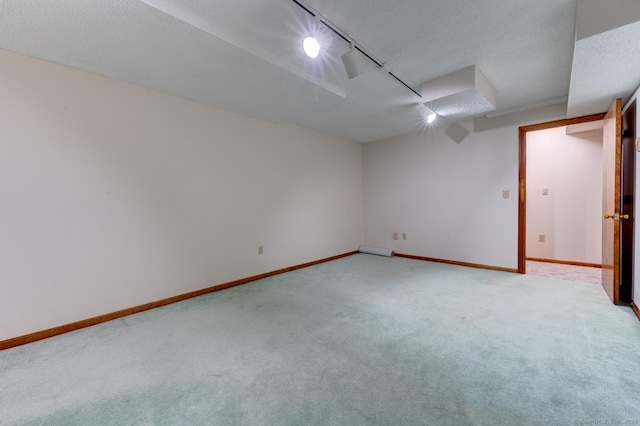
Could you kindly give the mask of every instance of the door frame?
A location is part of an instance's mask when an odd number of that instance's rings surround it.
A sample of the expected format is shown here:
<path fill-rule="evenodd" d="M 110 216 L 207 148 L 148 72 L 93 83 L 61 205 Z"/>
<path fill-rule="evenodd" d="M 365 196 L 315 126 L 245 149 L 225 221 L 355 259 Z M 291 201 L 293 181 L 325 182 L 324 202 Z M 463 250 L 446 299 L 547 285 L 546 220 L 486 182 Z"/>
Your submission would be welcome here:
<path fill-rule="evenodd" d="M 526 268 L 526 147 L 527 133 L 529 132 L 595 121 L 604 119 L 606 113 L 601 113 L 575 118 L 558 120 L 519 127 L 519 183 L 518 222 L 518 256 L 517 271 L 521 274 L 525 274 Z"/>
<path fill-rule="evenodd" d="M 637 151 L 636 140 L 637 136 L 636 121 L 637 99 L 633 98 L 622 108 L 621 117 L 621 187 L 621 193 L 620 214 L 629 214 L 630 220 L 620 221 L 620 264 L 619 301 L 625 303 L 632 303 L 634 275 L 633 269 L 635 256 L 634 251 L 635 207 L 636 157 Z"/>

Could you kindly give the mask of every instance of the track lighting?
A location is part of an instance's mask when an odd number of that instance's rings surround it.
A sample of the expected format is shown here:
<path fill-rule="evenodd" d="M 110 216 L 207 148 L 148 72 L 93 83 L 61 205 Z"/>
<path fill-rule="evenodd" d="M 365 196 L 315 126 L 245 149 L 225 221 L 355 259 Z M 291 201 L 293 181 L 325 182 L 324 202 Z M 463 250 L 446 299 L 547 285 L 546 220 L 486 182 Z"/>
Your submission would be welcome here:
<path fill-rule="evenodd" d="M 420 92 L 399 78 L 388 63 L 380 60 L 343 30 L 303 0 L 291 0 L 298 6 L 311 16 L 315 25 L 313 36 L 321 28 L 325 28 L 349 44 L 349 51 L 342 55 L 342 61 L 349 79 L 353 79 L 364 72 L 361 60 L 362 55 L 370 60 L 380 72 L 392 77 L 420 98 L 418 112 L 426 124 L 432 124 L 439 116 L 451 120 L 486 113 L 487 118 L 496 107 L 496 99 L 495 90 L 475 64 L 471 66 L 423 83 Z M 310 36 L 305 39 L 303 45 L 306 54 L 311 58 L 319 57 L 320 44 L 314 37 Z"/>
<path fill-rule="evenodd" d="M 393 72 L 390 66 L 390 65 L 385 62 L 383 62 L 381 66 L 379 68 L 380 71 L 384 73 L 391 73 Z"/>
<path fill-rule="evenodd" d="M 365 57 L 372 61 L 379 69 L 392 77 L 420 98 L 423 96 L 419 92 L 397 76 L 392 70 L 390 66 L 377 58 L 353 39 L 349 34 L 330 21 L 326 16 L 322 15 L 310 5 L 303 0 L 291 0 L 297 5 L 314 18 L 316 30 L 322 26 L 326 27 L 334 34 L 342 39 L 350 45 L 350 50 L 342 56 L 343 63 L 350 80 L 363 72 L 362 66 L 358 52 Z M 307 37 L 303 44 L 306 54 L 311 58 L 315 58 L 318 56 L 320 47 L 318 42 L 312 37 Z M 310 52 L 307 51 L 307 43 L 309 44 Z M 310 39 L 314 39 L 314 41 L 306 41 Z M 318 54 L 315 53 L 317 48 Z"/>
<path fill-rule="evenodd" d="M 420 115 L 427 124 L 431 124 L 437 118 L 437 114 L 432 110 L 423 104 L 420 104 L 418 108 L 419 108 L 419 113 Z"/>
<path fill-rule="evenodd" d="M 360 59 L 359 54 L 354 45 L 356 44 L 350 43 L 350 50 L 342 56 L 342 60 L 349 79 L 353 79 L 364 72 L 364 68 Z"/>
<path fill-rule="evenodd" d="M 314 59 L 318 57 L 320 50 L 320 45 L 317 39 L 313 37 L 309 36 L 304 39 L 303 44 L 303 48 L 305 53 L 309 58 Z"/>

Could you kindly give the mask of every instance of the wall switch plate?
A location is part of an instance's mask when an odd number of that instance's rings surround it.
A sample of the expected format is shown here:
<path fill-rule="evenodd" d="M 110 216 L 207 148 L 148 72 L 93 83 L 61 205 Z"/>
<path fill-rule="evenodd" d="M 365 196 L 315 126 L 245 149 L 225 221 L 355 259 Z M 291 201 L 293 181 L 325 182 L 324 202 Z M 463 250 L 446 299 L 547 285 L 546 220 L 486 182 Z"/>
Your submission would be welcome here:
<path fill-rule="evenodd" d="M 539 234 L 539 242 L 545 242 L 546 238 L 545 234 Z"/>
<path fill-rule="evenodd" d="M 549 189 L 547 188 L 542 188 L 542 195 L 548 195 L 549 193 Z"/>
<path fill-rule="evenodd" d="M 398 233 L 394 232 L 393 235 L 393 240 L 398 240 Z"/>
<path fill-rule="evenodd" d="M 509 198 L 509 190 L 503 190 L 503 198 Z"/>
<path fill-rule="evenodd" d="M 402 239 L 405 240 L 407 239 L 407 234 L 405 233 L 402 234 Z"/>
<path fill-rule="evenodd" d="M 263 254 L 263 247 L 264 246 L 260 245 L 258 247 L 258 254 L 261 255 Z"/>

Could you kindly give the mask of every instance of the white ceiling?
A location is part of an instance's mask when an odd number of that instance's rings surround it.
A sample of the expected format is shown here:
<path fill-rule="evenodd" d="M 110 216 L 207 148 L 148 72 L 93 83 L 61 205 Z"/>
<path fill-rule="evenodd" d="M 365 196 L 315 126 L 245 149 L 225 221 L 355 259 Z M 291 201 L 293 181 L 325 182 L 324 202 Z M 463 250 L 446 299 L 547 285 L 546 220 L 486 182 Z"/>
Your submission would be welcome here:
<path fill-rule="evenodd" d="M 364 142 L 414 132 L 424 126 L 416 109 L 421 98 L 362 57 L 366 72 L 350 81 L 339 57 L 349 49 L 344 41 L 325 30 L 324 38 L 329 45 L 318 60 L 307 59 L 301 51 L 301 42 L 314 25 L 310 15 L 290 0 L 0 0 L 0 48 L 11 50 L 275 122 L 287 122 Z M 421 83 L 476 64 L 496 90 L 498 111 L 569 96 L 569 115 L 601 113 L 616 96 L 628 96 L 640 82 L 640 63 L 619 65 L 611 45 L 623 38 L 618 30 L 604 47 L 597 34 L 575 42 L 576 22 L 576 0 L 539 0 L 533 5 L 530 0 L 306 0 L 310 4 L 379 59 L 390 64 L 395 74 L 419 92 Z M 637 40 L 640 29 L 634 24 L 624 27 L 627 49 Z M 625 75 L 607 79 L 617 72 Z M 632 54 L 639 58 L 634 45 Z"/>

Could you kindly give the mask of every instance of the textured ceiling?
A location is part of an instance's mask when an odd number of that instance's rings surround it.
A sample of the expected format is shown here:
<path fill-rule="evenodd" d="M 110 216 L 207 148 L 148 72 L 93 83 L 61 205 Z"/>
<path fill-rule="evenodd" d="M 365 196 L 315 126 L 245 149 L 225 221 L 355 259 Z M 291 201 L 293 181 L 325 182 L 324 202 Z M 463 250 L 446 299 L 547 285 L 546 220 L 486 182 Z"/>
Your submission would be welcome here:
<path fill-rule="evenodd" d="M 0 0 L 0 48 L 11 50 L 272 121 L 292 123 L 362 142 L 418 131 L 423 125 L 416 107 L 421 98 L 363 58 L 365 73 L 349 81 L 340 58 L 349 48 L 346 43 L 326 30 L 322 35 L 327 46 L 317 61 L 306 58 L 301 50 L 301 41 L 315 25 L 309 15 L 291 0 L 55 0 Z M 475 64 L 496 90 L 498 111 L 569 95 L 570 84 L 580 86 L 580 72 L 573 61 L 577 0 L 539 0 L 533 6 L 529 0 L 389 0 L 366 1 L 346 0 L 310 0 L 306 1 L 349 34 L 377 58 L 390 64 L 395 74 L 418 91 L 422 83 Z M 605 86 L 580 97 L 581 111 L 593 113 L 602 111 L 601 99 L 612 95 Z M 595 47 L 586 44 L 580 54 L 588 57 Z"/>
<path fill-rule="evenodd" d="M 567 113 L 569 117 L 577 117 L 594 113 L 607 111 L 615 98 L 621 97 L 624 102 L 633 93 L 640 83 L 640 22 L 638 22 L 581 39 L 576 42 L 573 63 L 573 69 L 570 88 L 570 95 Z"/>

